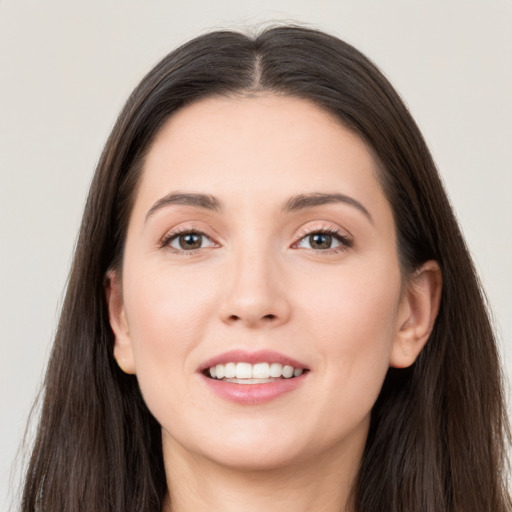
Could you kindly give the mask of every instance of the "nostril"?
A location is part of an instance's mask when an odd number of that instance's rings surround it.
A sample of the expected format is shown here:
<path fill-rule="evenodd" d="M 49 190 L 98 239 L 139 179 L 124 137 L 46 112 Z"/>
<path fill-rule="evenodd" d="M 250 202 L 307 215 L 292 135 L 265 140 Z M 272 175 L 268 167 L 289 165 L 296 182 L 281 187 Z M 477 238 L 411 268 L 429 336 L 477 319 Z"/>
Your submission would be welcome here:
<path fill-rule="evenodd" d="M 267 314 L 262 317 L 260 317 L 264 320 L 269 320 L 271 321 L 276 319 L 278 317 L 274 314 Z M 241 320 L 241 317 L 237 315 L 231 315 L 229 318 L 229 320 L 233 321 L 237 321 Z"/>
<path fill-rule="evenodd" d="M 224 322 L 233 325 L 243 324 L 252 327 L 261 326 L 271 326 L 277 325 L 281 322 L 282 316 L 278 313 L 271 313 L 263 314 L 258 311 L 245 311 L 238 314 L 234 313 L 224 316 Z"/>

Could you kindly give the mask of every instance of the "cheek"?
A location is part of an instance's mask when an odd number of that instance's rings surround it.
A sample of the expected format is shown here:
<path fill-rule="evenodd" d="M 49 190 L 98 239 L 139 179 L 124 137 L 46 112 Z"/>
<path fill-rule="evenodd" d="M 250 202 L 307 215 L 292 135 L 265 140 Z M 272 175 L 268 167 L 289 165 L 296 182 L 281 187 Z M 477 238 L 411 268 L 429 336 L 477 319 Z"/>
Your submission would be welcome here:
<path fill-rule="evenodd" d="M 138 271 L 136 280 L 126 282 L 125 293 L 125 308 L 131 337 L 137 363 L 137 374 L 143 365 L 150 364 L 156 368 L 182 365 L 186 363 L 186 356 L 201 340 L 211 318 L 211 310 L 216 301 L 211 287 L 200 287 L 201 283 L 196 280 L 187 279 L 178 272 L 171 272 L 169 268 L 162 268 L 158 266 L 145 272 Z"/>
<path fill-rule="evenodd" d="M 392 338 L 396 325 L 396 319 L 400 297 L 400 274 L 396 262 L 392 260 L 387 265 L 384 260 L 378 265 L 355 265 L 342 269 L 336 273 L 327 273 L 323 276 L 318 274 L 309 283 L 305 283 L 300 292 L 303 314 L 307 315 L 318 327 L 319 335 L 324 329 L 330 333 L 324 341 L 332 343 L 342 351 L 343 347 L 356 349 L 360 347 L 376 344 L 379 340 Z M 335 342 L 343 339 L 343 343 Z"/>
<path fill-rule="evenodd" d="M 212 307 L 216 303 L 212 287 L 198 289 L 201 283 L 171 269 L 158 265 L 145 269 L 140 265 L 134 279 L 125 281 L 125 308 L 135 360 L 137 379 L 144 399 L 150 411 L 162 425 L 171 425 L 171 418 L 179 417 L 184 407 L 188 407 L 197 400 L 187 383 L 187 376 L 195 371 L 192 355 L 200 343 L 208 330 L 212 315 Z"/>
<path fill-rule="evenodd" d="M 319 294 L 315 300 L 304 300 L 303 315 L 309 327 L 310 338 L 316 340 L 317 350 L 321 357 L 320 366 L 325 376 L 325 384 L 330 390 L 330 398 L 346 404 L 349 402 L 354 406 L 341 408 L 345 411 L 353 410 L 355 414 L 364 414 L 369 411 L 377 397 L 389 366 L 389 359 L 396 333 L 398 305 L 400 298 L 400 277 L 398 269 L 394 270 L 396 265 L 387 267 L 378 264 L 374 270 L 367 268 L 362 271 L 355 271 L 338 276 L 335 286 L 326 281 L 323 288 L 325 293 Z"/>

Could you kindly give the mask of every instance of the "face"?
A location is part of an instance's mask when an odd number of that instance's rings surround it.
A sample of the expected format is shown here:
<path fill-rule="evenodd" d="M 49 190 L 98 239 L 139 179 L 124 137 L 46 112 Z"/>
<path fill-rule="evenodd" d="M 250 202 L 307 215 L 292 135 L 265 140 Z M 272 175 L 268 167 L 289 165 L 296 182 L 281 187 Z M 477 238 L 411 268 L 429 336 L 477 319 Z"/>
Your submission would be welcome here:
<path fill-rule="evenodd" d="M 369 417 L 411 309 L 403 298 L 392 210 L 377 180 L 377 163 L 365 143 L 329 115 L 306 100 L 268 95 L 250 97 L 212 98 L 195 103 L 174 114 L 159 132 L 148 154 L 129 222 L 122 273 L 111 275 L 109 306 L 115 337 L 115 356 L 125 371 L 136 374 L 147 406 L 162 426 L 164 457 L 180 451 L 233 467 L 275 467 L 314 460 L 328 455 L 358 458 L 367 436 Z"/>

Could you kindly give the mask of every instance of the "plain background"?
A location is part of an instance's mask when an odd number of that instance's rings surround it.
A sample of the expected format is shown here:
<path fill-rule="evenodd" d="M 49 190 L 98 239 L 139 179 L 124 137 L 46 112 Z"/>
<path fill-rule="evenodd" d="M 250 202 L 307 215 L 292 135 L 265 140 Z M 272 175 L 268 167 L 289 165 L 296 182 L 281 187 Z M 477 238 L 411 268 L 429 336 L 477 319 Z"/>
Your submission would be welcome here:
<path fill-rule="evenodd" d="M 200 33 L 217 28 L 262 27 L 269 21 L 294 21 L 321 28 L 351 42 L 376 62 L 402 94 L 421 128 L 437 162 L 493 307 L 508 375 L 512 375 L 512 0 L 383 0 L 379 1 L 357 0 L 257 0 L 122 1 L 92 0 L 85 2 L 0 0 L 0 330 L 0 510 L 8 510 L 8 498 L 16 495 L 17 473 L 11 474 L 11 466 L 23 436 L 27 417 L 40 385 L 57 320 L 75 240 L 88 187 L 101 148 L 125 99 L 144 74 L 162 57 L 179 44 Z"/>

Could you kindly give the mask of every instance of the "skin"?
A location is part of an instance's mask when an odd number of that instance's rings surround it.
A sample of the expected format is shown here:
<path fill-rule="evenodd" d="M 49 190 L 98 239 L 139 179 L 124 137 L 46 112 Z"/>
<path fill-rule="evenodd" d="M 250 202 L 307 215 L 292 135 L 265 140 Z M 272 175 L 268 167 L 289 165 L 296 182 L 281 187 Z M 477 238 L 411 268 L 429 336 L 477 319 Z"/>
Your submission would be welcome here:
<path fill-rule="evenodd" d="M 395 227 L 391 208 L 376 178 L 380 168 L 365 142 L 324 111 L 302 99 L 261 94 L 205 99 L 184 108 L 171 117 L 158 134 L 148 154 L 129 223 L 122 273 L 108 273 L 107 295 L 111 322 L 115 337 L 115 356 L 124 371 L 136 374 L 147 405 L 161 425 L 166 472 L 171 499 L 164 508 L 174 511 L 351 510 L 350 492 L 361 458 L 369 427 L 370 413 L 389 366 L 405 367 L 412 364 L 429 336 L 438 309 L 441 279 L 437 263 L 428 261 L 412 278 L 402 276 L 396 249 Z M 304 363 L 309 370 L 300 387 L 260 406 L 234 403 L 212 393 L 197 368 L 208 359 L 233 349 L 276 351 Z M 369 214 L 346 202 L 335 202 L 287 212 L 282 209 L 290 197 L 302 194 L 335 192 L 357 200 Z M 221 205 L 220 210 L 177 204 L 155 207 L 164 196 L 175 192 L 213 195 Z M 200 248 L 191 252 L 180 248 L 176 230 L 204 232 Z M 343 237 L 326 250 L 311 245 L 310 234 L 334 229 Z"/>

